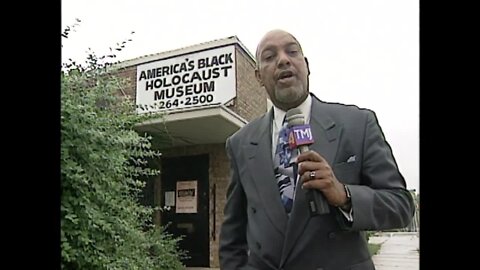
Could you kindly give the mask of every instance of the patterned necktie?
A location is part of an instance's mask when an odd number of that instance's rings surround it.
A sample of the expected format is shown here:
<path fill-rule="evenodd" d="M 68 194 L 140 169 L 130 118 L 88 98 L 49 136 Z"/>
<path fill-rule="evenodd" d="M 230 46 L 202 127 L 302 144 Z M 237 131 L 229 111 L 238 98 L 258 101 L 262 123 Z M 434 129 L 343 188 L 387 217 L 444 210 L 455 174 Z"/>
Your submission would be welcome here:
<path fill-rule="evenodd" d="M 279 135 L 276 148 L 274 159 L 274 171 L 280 193 L 281 199 L 287 213 L 290 213 L 293 205 L 293 201 L 294 197 L 298 167 L 296 163 L 297 149 L 291 150 L 288 143 L 288 130 L 287 123 L 284 118 L 283 125 L 279 132 Z"/>

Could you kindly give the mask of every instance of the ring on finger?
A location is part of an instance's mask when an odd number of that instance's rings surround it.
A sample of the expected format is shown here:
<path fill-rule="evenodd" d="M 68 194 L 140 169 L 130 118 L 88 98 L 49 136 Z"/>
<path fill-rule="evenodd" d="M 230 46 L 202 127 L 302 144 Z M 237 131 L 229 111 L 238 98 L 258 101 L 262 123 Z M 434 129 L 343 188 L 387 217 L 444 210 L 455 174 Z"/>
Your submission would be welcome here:
<path fill-rule="evenodd" d="M 316 172 L 315 171 L 311 171 L 309 177 L 310 175 L 310 179 L 313 180 L 315 178 Z"/>

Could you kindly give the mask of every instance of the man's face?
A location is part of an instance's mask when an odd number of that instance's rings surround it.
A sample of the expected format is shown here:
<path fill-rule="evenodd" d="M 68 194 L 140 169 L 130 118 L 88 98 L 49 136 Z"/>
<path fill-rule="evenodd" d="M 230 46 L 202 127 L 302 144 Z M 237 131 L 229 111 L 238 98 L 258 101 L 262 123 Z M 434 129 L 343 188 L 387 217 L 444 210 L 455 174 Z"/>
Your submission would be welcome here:
<path fill-rule="evenodd" d="M 286 111 L 301 104 L 308 95 L 308 79 L 309 71 L 307 63 L 300 46 L 293 36 L 286 32 L 281 30 L 275 30 L 266 34 L 259 44 L 257 50 L 257 56 L 258 66 L 255 72 L 257 79 L 266 90 L 272 102 L 278 107 Z"/>

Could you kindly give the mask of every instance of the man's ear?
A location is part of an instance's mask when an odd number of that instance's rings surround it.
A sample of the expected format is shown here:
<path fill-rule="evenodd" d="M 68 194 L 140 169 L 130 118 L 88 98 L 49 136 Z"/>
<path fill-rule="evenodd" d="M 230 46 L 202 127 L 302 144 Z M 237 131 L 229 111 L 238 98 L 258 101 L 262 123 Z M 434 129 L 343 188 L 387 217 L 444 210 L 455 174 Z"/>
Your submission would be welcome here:
<path fill-rule="evenodd" d="M 264 86 L 264 84 L 261 78 L 261 77 L 260 73 L 258 69 L 255 69 L 255 76 L 257 80 L 260 84 L 262 86 Z"/>
<path fill-rule="evenodd" d="M 304 57 L 306 64 L 308 72 L 308 75 L 310 75 L 310 72 L 309 65 L 307 57 Z"/>

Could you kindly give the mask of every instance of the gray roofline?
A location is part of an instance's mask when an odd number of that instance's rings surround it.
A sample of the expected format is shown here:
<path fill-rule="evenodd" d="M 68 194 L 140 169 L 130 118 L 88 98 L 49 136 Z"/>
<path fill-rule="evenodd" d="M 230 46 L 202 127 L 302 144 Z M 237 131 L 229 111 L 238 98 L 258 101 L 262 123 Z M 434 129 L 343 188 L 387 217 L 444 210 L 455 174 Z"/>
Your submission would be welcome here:
<path fill-rule="evenodd" d="M 173 57 L 180 55 L 193 53 L 199 51 L 201 51 L 216 47 L 221 47 L 229 45 L 238 45 L 248 56 L 252 61 L 254 65 L 256 62 L 255 58 L 251 52 L 247 48 L 238 38 L 237 36 L 232 36 L 230 37 L 224 38 L 198 44 L 164 52 L 142 56 L 132 59 L 119 62 L 114 65 L 114 67 L 121 68 L 125 68 L 137 65 L 160 60 Z"/>

